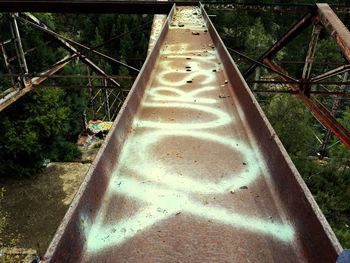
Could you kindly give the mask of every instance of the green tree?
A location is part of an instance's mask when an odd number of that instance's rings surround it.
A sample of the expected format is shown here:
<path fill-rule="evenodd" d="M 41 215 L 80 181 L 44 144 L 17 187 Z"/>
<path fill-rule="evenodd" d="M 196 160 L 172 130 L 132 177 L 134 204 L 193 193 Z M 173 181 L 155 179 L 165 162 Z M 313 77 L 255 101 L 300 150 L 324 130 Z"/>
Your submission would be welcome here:
<path fill-rule="evenodd" d="M 58 160 L 62 159 L 67 160 L 77 157 L 79 152 L 75 145 L 66 140 L 65 137 L 70 127 L 69 122 L 70 108 L 60 103 L 64 96 L 64 91 L 59 89 L 38 89 L 7 109 L 1 112 L 0 117 L 0 158 L 2 161 L 0 165 L 0 176 L 24 176 L 33 174 L 41 167 L 45 159 Z"/>
<path fill-rule="evenodd" d="M 271 100 L 264 108 L 270 122 L 271 123 L 289 154 L 294 155 L 310 155 L 317 147 L 318 143 L 309 124 L 312 123 L 312 116 L 300 100 L 289 95 L 276 95 Z"/>

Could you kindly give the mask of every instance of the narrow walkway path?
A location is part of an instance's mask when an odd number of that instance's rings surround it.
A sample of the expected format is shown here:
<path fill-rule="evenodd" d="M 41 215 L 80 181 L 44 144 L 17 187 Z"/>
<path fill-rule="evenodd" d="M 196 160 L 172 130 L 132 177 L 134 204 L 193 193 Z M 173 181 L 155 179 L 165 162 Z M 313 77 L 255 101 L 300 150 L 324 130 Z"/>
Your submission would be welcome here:
<path fill-rule="evenodd" d="M 275 200 L 273 192 L 268 186 L 269 176 L 265 170 L 263 159 L 255 149 L 249 130 L 244 124 L 244 115 L 228 81 L 226 75 L 198 7 L 178 7 L 154 68 L 138 113 L 134 119 L 132 129 L 122 151 L 118 166 L 114 171 L 104 198 L 103 204 L 87 238 L 86 256 L 83 261 L 96 262 L 101 257 L 113 262 L 272 262 L 283 255 L 284 262 L 297 262 L 297 257 L 293 249 L 294 230 L 278 207 L 279 200 Z"/>

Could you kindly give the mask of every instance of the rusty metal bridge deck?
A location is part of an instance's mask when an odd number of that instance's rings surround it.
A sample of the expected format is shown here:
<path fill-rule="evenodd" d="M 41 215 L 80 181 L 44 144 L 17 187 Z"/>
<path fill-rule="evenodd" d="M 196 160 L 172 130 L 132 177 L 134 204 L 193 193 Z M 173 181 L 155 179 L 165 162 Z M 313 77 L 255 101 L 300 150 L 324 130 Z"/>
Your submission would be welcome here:
<path fill-rule="evenodd" d="M 228 53 L 204 10 L 201 6 L 179 6 L 173 8 L 153 49 L 135 83 L 114 125 L 46 253 L 46 260 L 53 262 L 334 262 L 341 248 L 332 231 L 285 151 Z"/>

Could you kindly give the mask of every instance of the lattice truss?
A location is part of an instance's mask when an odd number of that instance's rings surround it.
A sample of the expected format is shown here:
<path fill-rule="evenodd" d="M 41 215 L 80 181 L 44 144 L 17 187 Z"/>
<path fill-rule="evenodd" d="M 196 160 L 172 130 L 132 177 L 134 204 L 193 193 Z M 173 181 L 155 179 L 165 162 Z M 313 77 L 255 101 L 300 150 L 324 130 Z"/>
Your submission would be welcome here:
<path fill-rule="evenodd" d="M 306 11 L 305 15 L 297 22 L 259 58 L 255 60 L 234 49 L 228 48 L 233 55 L 237 55 L 243 59 L 251 63 L 243 75 L 247 82 L 252 84 L 252 91 L 256 93 L 262 92 L 277 93 L 291 93 L 301 99 L 314 115 L 328 130 L 321 148 L 326 148 L 331 132 L 350 149 L 350 133 L 334 117 L 341 103 L 341 97 L 350 97 L 346 86 L 350 84 L 347 73 L 350 69 L 350 32 L 331 8 L 326 4 L 317 4 L 313 6 L 303 7 L 297 6 L 299 11 Z M 90 48 L 57 33 L 46 25 L 31 13 L 7 13 L 11 29 L 11 38 L 0 43 L 0 49 L 7 72 L 7 76 L 11 78 L 11 87 L 3 91 L 0 95 L 0 111 L 28 92 L 34 89 L 48 79 L 55 79 L 61 77 L 55 74 L 69 63 L 76 61 L 85 64 L 87 68 L 85 76 L 78 76 L 86 81 L 81 85 L 73 85 L 77 87 L 85 87 L 89 89 L 90 95 L 90 119 L 114 120 L 122 104 L 130 87 L 123 87 L 117 80 L 121 76 L 112 76 L 108 74 L 89 58 L 89 54 L 94 54 L 124 66 L 131 72 L 137 73 L 139 70 L 96 50 L 98 47 Z M 19 25 L 25 25 L 36 29 L 53 38 L 53 40 L 70 53 L 50 68 L 42 72 L 35 74 L 28 71 L 26 55 L 36 49 L 23 50 L 19 27 Z M 291 76 L 274 58 L 283 48 L 300 35 L 308 26 L 312 26 L 312 33 L 307 54 L 303 66 L 301 76 Z M 344 64 L 318 75 L 311 75 L 320 32 L 325 29 L 333 37 L 344 57 Z M 221 10 L 244 10 L 256 9 L 256 6 L 246 6 L 241 4 L 221 5 L 213 3 L 210 7 Z M 330 111 L 319 101 L 315 95 L 337 96 Z M 261 78 L 257 72 L 260 68 L 264 68 L 274 73 L 280 79 L 271 79 Z M 277 89 L 269 90 L 256 88 L 262 83 L 281 85 L 289 89 Z M 262 11 L 280 12 L 290 7 L 281 6 L 264 6 Z M 6 49 L 11 45 L 15 47 L 15 56 L 9 56 Z M 337 12 L 348 13 L 350 8 L 335 7 Z M 319 90 L 318 87 L 325 87 L 329 85 L 335 85 L 338 89 L 327 89 Z M 131 76 L 124 76 L 123 78 L 131 79 L 136 78 Z M 67 78 L 76 78 L 77 76 L 63 76 Z"/>
<path fill-rule="evenodd" d="M 350 83 L 349 81 L 350 61 L 350 32 L 331 8 L 328 4 L 316 4 L 313 8 L 309 9 L 303 17 L 297 22 L 278 40 L 256 60 L 238 51 L 228 47 L 229 51 L 243 60 L 248 61 L 249 65 L 243 74 L 244 77 L 251 86 L 253 92 L 258 93 L 289 93 L 293 94 L 303 101 L 320 123 L 328 130 L 320 150 L 321 154 L 325 152 L 325 148 L 330 138 L 331 131 L 335 135 L 348 147 L 350 147 L 350 133 L 335 118 L 336 113 L 341 103 L 341 98 L 350 97 L 347 87 Z M 307 29 L 311 25 L 312 31 L 306 57 L 304 62 L 302 62 L 303 70 L 299 76 L 293 76 L 287 72 L 275 58 L 278 53 Z M 312 70 L 315 65 L 314 61 L 320 34 L 322 30 L 327 31 L 337 44 L 344 59 L 343 64 L 320 74 L 312 75 Z M 330 111 L 316 98 L 320 95 L 336 96 Z M 261 76 L 260 71 L 261 67 L 273 73 L 275 77 L 268 79 Z M 258 84 L 267 84 L 274 85 L 274 89 L 258 88 Z"/>
<path fill-rule="evenodd" d="M 88 47 L 57 33 L 37 17 L 30 13 L 9 13 L 2 16 L 9 21 L 9 27 L 11 31 L 11 38 L 0 43 L 0 50 L 2 57 L 3 68 L 8 72 L 1 72 L 1 77 L 10 79 L 11 87 L 7 88 L 1 87 L 0 102 L 0 112 L 25 94 L 39 86 L 50 87 L 79 88 L 87 88 L 89 92 L 90 101 L 88 110 L 84 114 L 88 113 L 90 119 L 97 119 L 109 121 L 114 120 L 119 110 L 127 95 L 135 75 L 125 76 L 110 75 L 90 58 L 93 55 L 120 65 L 127 68 L 129 72 L 137 74 L 139 70 L 127 64 L 112 57 L 97 51 L 103 44 L 93 48 Z M 43 37 L 48 36 L 50 40 L 45 42 L 47 45 L 55 43 L 56 47 L 61 47 L 67 51 L 67 55 L 50 67 L 42 72 L 36 73 L 29 70 L 28 63 L 36 63 L 36 61 L 26 61 L 29 54 L 36 51 L 39 47 L 34 47 L 24 50 L 23 43 L 21 36 L 21 29 L 26 30 L 27 26 L 33 28 L 43 33 Z M 73 75 L 66 74 L 58 75 L 58 71 L 62 70 L 65 66 L 73 63 L 81 63 L 85 65 L 85 74 Z M 123 81 L 122 85 L 119 80 Z"/>

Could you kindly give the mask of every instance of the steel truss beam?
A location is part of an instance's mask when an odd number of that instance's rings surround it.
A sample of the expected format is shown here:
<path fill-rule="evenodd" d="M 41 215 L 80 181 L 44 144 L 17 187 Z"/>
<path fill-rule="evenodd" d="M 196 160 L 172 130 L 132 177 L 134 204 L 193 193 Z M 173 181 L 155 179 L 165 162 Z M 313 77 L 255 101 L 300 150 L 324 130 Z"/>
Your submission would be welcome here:
<path fill-rule="evenodd" d="M 286 33 L 256 61 L 255 60 L 245 73 L 243 77 L 248 78 L 261 63 L 270 68 L 287 82 L 286 84 L 295 95 L 302 100 L 320 122 L 331 131 L 350 149 L 350 132 L 343 127 L 325 107 L 314 98 L 310 98 L 311 90 L 310 79 L 309 79 L 315 53 L 317 42 L 320 32 L 320 24 L 326 28 L 337 43 L 348 62 L 350 62 L 350 32 L 327 4 L 316 4 L 317 9 L 307 13 Z M 305 61 L 302 77 L 293 83 L 290 77 L 285 70 L 272 60 L 273 56 L 278 52 L 303 31 L 307 27 L 312 23 L 314 21 L 314 25 L 308 51 Z M 338 74 L 349 71 L 349 65 L 344 65 L 315 77 L 311 78 L 311 83 L 323 80 Z"/>
<path fill-rule="evenodd" d="M 26 23 L 43 32 L 49 34 L 58 40 L 65 43 L 64 45 L 69 45 L 69 44 L 78 46 L 78 47 L 88 51 L 102 57 L 117 63 L 134 71 L 139 72 L 139 69 L 137 69 L 122 62 L 116 59 L 102 53 L 92 48 L 90 48 L 73 40 L 72 40 L 57 33 L 50 29 L 30 13 L 24 13 L 25 17 L 26 16 L 34 22 L 32 22 L 27 20 L 23 18 L 19 17 L 18 18 L 21 22 Z M 82 53 L 74 51 L 70 48 L 69 51 L 76 53 L 80 57 L 85 57 Z"/>
<path fill-rule="evenodd" d="M 173 4 L 175 3 L 179 5 L 191 5 L 198 3 L 194 1 L 190 2 L 178 1 L 160 2 L 155 0 L 139 1 L 134 0 L 130 1 L 100 0 L 15 0 L 0 0 L 0 12 L 49 12 L 96 13 L 122 13 L 163 14 L 168 14 Z M 299 4 L 267 3 L 257 3 L 253 4 L 249 3 L 234 2 L 234 1 L 224 3 L 220 1 L 203 1 L 202 4 L 206 7 L 210 7 L 214 9 L 233 11 L 240 10 L 272 12 L 305 12 L 314 9 L 316 5 L 310 4 Z M 350 6 L 346 4 L 332 5 L 332 8 L 339 13 L 349 13 L 350 9 Z"/>
<path fill-rule="evenodd" d="M 37 27 L 36 28 L 53 37 L 60 43 L 62 47 L 63 47 L 70 52 L 74 53 L 76 56 L 80 57 L 81 61 L 85 64 L 89 66 L 93 71 L 104 76 L 107 79 L 113 84 L 119 87 L 120 87 L 120 84 L 113 79 L 108 78 L 108 74 L 107 74 L 100 68 L 84 55 L 82 54 L 62 37 L 58 34 L 53 31 L 46 25 L 41 21 L 31 14 L 29 13 L 25 13 L 26 16 L 31 19 L 33 23 L 31 23 L 32 26 L 34 22 L 35 23 Z M 22 17 L 17 19 L 23 21 Z"/>
<path fill-rule="evenodd" d="M 0 112 L 27 93 L 34 89 L 35 85 L 39 85 L 40 84 L 50 76 L 52 75 L 68 64 L 70 60 L 67 60 L 72 56 L 67 56 L 62 60 L 58 62 L 53 66 L 50 69 L 38 74 L 38 77 L 36 77 L 32 78 L 25 82 L 25 84 L 24 88 L 14 87 L 8 89 L 2 93 L 0 95 Z M 64 61 L 66 62 L 61 62 Z"/>
<path fill-rule="evenodd" d="M 333 132 L 349 149 L 350 147 L 350 134 L 332 115 L 322 104 L 315 99 L 312 99 L 306 96 L 300 87 L 300 85 L 294 84 L 287 84 L 290 88 L 292 90 L 296 92 L 296 96 L 301 99 L 304 103 L 311 111 L 323 125 Z M 271 60 L 265 58 L 265 63 L 276 70 L 283 72 L 284 70 L 278 65 Z"/>
<path fill-rule="evenodd" d="M 301 33 L 304 29 L 310 25 L 313 16 L 312 13 L 308 12 L 307 14 L 300 19 L 297 23 L 293 25 L 291 29 L 284 35 L 272 46 L 256 61 L 263 62 L 266 58 L 270 59 L 271 58 L 276 54 L 284 47 L 293 39 Z M 256 69 L 257 65 L 258 64 L 254 63 L 245 71 L 244 76 L 246 78 L 250 76 L 254 71 Z"/>
<path fill-rule="evenodd" d="M 19 31 L 17 22 L 16 18 L 17 14 L 12 13 L 14 14 L 10 14 L 10 25 L 12 37 L 14 41 L 16 53 L 18 58 L 19 66 L 20 70 L 23 75 L 20 78 L 20 88 L 22 89 L 26 87 L 28 69 L 23 49 L 21 37 Z"/>
<path fill-rule="evenodd" d="M 342 73 L 350 71 L 350 64 L 346 64 L 341 66 L 337 68 L 336 68 L 324 73 L 310 79 L 310 80 L 314 82 L 318 82 L 323 80 L 334 76 Z"/>
<path fill-rule="evenodd" d="M 79 57 L 83 63 L 84 63 L 100 76 L 95 76 L 94 78 L 99 77 L 109 81 L 113 86 L 119 89 L 119 90 L 112 91 L 119 93 L 115 96 L 119 101 L 119 105 L 123 100 L 124 94 L 121 90 L 121 85 L 115 80 L 115 76 L 112 77 L 107 74 L 77 49 L 70 44 L 66 39 L 50 29 L 43 23 L 30 13 L 24 14 L 32 21 L 29 21 L 18 16 L 18 14 L 12 14 L 11 19 L 12 23 L 11 27 L 13 34 L 14 43 L 16 44 L 17 56 L 16 56 L 20 63 L 21 74 L 13 74 L 8 63 L 10 62 L 8 58 L 4 46 L 5 42 L 1 47 L 1 51 L 4 57 L 5 63 L 13 83 L 13 87 L 6 90 L 0 94 L 0 112 L 24 95 L 35 88 L 38 85 L 48 78 L 53 77 L 54 74 L 74 59 Z M 34 76 L 30 76 L 25 62 L 25 53 L 22 48 L 21 41 L 17 25 L 17 20 L 28 23 L 35 28 L 40 30 L 56 39 L 65 49 L 72 53 L 59 61 L 49 69 L 37 74 Z M 101 53 L 73 41 L 72 42 L 80 47 L 104 57 L 108 57 L 114 61 L 135 71 L 139 71 L 137 69 L 120 62 Z M 15 77 L 16 77 L 22 80 L 18 87 L 14 81 Z M 106 97 L 108 100 L 109 96 L 108 91 Z M 110 120 L 110 114 L 108 114 L 109 118 Z"/>

